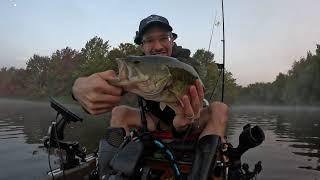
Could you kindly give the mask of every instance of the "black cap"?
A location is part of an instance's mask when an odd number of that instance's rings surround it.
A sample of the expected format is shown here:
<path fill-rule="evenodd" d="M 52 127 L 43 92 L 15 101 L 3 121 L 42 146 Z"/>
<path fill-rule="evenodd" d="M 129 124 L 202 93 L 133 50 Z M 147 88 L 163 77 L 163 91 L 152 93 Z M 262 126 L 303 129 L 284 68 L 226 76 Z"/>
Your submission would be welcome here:
<path fill-rule="evenodd" d="M 169 31 L 171 32 L 173 30 L 169 23 L 169 21 L 164 17 L 157 15 L 151 15 L 146 18 L 142 20 L 141 21 L 139 27 L 139 31 L 136 31 L 136 35 L 134 41 L 135 43 L 140 45 L 142 42 L 142 37 L 146 30 L 153 25 L 157 25 L 165 28 Z M 175 39 L 177 38 L 177 34 L 173 33 L 173 38 Z"/>

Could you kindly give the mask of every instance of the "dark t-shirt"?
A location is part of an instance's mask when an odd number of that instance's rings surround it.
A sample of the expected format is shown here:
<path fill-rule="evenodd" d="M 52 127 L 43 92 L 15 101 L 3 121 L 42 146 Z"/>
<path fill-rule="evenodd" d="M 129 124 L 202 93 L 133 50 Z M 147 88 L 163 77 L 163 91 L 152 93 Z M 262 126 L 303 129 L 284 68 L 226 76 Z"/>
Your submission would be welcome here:
<path fill-rule="evenodd" d="M 173 120 L 175 116 L 175 112 L 168 106 L 166 106 L 162 111 L 160 108 L 160 103 L 158 102 L 147 100 L 145 100 L 146 104 L 146 110 L 151 113 L 158 118 L 167 125 L 169 126 L 171 125 Z"/>

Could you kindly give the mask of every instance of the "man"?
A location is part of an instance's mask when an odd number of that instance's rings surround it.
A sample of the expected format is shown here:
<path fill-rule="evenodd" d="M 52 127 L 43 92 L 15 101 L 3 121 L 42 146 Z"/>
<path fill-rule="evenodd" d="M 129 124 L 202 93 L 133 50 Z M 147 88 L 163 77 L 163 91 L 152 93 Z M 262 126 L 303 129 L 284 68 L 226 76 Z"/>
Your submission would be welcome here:
<path fill-rule="evenodd" d="M 211 103 L 208 108 L 203 108 L 204 91 L 198 79 L 190 88 L 188 93 L 182 97 L 182 103 L 179 107 L 176 114 L 170 107 L 160 110 L 159 103 L 151 101 L 146 101 L 148 112 L 146 115 L 148 130 L 153 131 L 158 128 L 165 129 L 172 127 L 174 134 L 179 135 L 183 134 L 186 130 L 190 128 L 201 131 L 196 152 L 195 168 L 191 169 L 194 175 L 193 179 L 205 173 L 205 167 L 209 167 L 216 152 L 217 146 L 219 142 L 219 137 L 224 137 L 226 126 L 228 109 L 226 105 L 220 102 Z M 81 77 L 76 80 L 73 86 L 72 91 L 75 98 L 90 114 L 100 114 L 106 112 L 112 111 L 111 127 L 122 127 L 128 132 L 129 127 L 141 127 L 142 125 L 138 109 L 127 106 L 117 106 L 123 93 L 121 88 L 112 86 L 106 81 L 115 77 L 115 72 L 109 69 L 108 71 L 96 73 L 88 77 Z M 161 16 L 155 15 L 151 15 L 141 21 L 134 42 L 140 45 L 145 55 L 154 55 L 171 56 L 190 64 L 196 66 L 197 62 L 189 57 L 190 51 L 186 53 L 180 48 L 175 45 L 174 41 L 177 37 L 169 23 L 167 19 Z M 195 67 L 196 70 L 200 71 Z"/>

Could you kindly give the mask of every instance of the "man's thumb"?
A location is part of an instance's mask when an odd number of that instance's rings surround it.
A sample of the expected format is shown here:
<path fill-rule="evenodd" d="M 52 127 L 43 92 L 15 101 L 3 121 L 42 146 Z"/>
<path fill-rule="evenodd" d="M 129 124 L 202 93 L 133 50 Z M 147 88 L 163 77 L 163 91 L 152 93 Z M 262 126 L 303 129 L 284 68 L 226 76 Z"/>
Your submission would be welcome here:
<path fill-rule="evenodd" d="M 97 75 L 101 77 L 102 79 L 106 80 L 110 80 L 115 78 L 116 76 L 116 75 L 115 71 L 111 70 L 107 70 L 107 71 L 97 73 Z"/>

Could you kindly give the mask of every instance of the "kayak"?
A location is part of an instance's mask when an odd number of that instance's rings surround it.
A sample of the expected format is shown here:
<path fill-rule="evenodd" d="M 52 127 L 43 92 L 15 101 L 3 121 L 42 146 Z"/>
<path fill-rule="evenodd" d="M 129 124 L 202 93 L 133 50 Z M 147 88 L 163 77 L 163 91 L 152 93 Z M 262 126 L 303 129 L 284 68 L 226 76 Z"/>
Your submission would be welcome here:
<path fill-rule="evenodd" d="M 124 128 L 108 128 L 105 137 L 100 140 L 98 151 L 88 155 L 81 150 L 78 142 L 69 142 L 63 141 L 64 137 L 64 128 L 68 123 L 81 121 L 83 120 L 52 98 L 50 100 L 51 105 L 62 117 L 53 122 L 49 128 L 48 136 L 44 137 L 44 146 L 49 149 L 54 148 L 65 151 L 65 158 L 61 159 L 61 167 L 47 172 L 48 179 L 68 179 L 113 180 L 120 179 L 124 180 L 137 179 L 176 179 L 178 180 L 187 179 L 194 163 L 195 148 L 199 134 L 195 133 L 191 133 L 183 139 L 175 139 L 170 131 L 161 131 L 149 132 L 145 129 L 132 131 L 130 136 L 126 136 Z M 214 176 L 220 179 L 231 180 L 241 179 L 248 180 L 255 178 L 262 170 L 261 161 L 257 163 L 252 171 L 249 170 L 249 166 L 241 161 L 241 157 L 248 149 L 253 148 L 259 145 L 264 141 L 265 137 L 263 130 L 258 126 L 252 127 L 248 124 L 243 127 L 243 131 L 239 137 L 239 143 L 238 147 L 234 147 L 229 143 L 220 144 L 219 149 L 215 157 L 214 165 L 210 165 L 210 177 Z"/>

